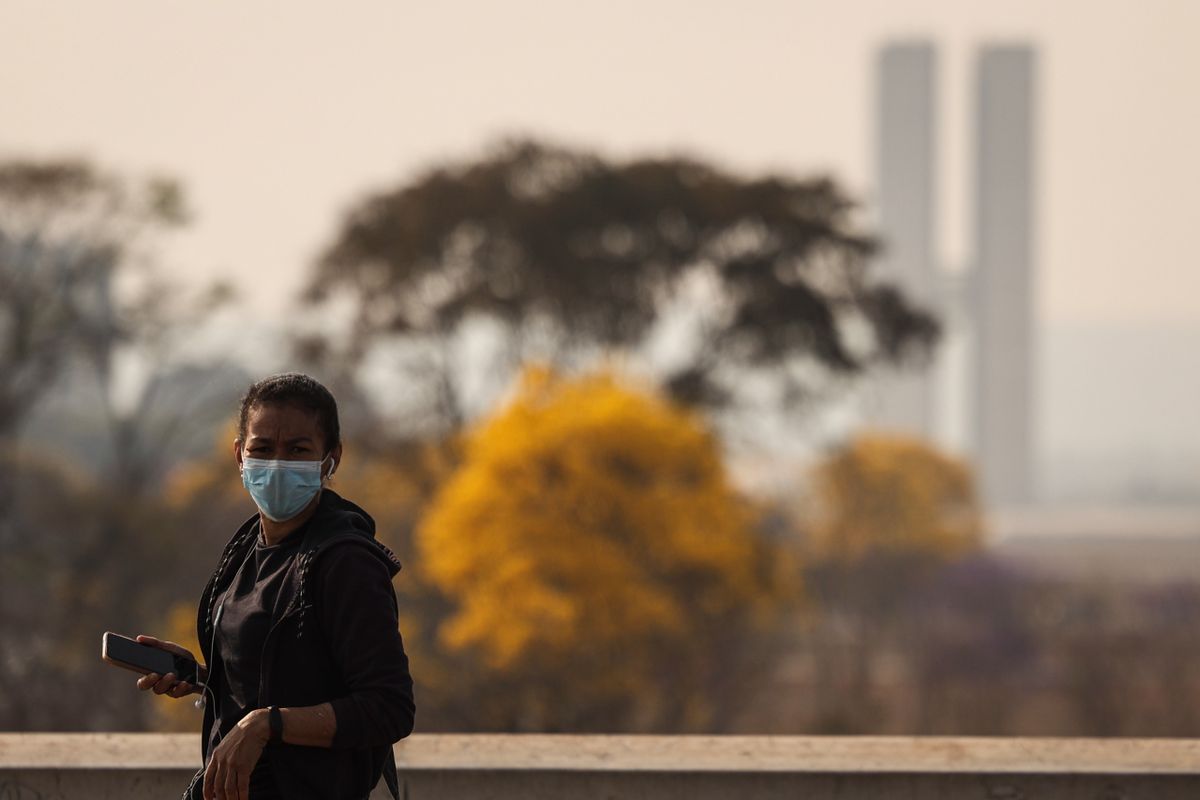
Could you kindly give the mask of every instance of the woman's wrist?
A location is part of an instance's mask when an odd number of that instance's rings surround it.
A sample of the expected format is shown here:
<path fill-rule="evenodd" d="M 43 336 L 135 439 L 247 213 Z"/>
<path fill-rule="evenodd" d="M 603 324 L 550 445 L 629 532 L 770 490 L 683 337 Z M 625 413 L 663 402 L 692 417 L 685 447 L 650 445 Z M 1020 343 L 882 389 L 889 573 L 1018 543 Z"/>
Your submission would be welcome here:
<path fill-rule="evenodd" d="M 270 740 L 270 726 L 268 709 L 255 709 L 246 715 L 242 720 L 237 723 L 237 727 L 241 728 L 245 733 L 261 741 L 265 744 Z"/>

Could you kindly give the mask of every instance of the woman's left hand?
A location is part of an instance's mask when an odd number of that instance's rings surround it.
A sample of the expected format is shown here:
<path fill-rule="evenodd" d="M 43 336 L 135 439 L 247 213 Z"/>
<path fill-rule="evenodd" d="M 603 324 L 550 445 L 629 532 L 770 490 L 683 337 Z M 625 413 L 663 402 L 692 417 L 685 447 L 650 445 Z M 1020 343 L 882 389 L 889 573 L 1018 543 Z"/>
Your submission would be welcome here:
<path fill-rule="evenodd" d="M 225 736 L 214 750 L 204 776 L 203 792 L 204 800 L 248 800 L 250 776 L 258 761 L 269 738 L 269 723 L 266 709 L 257 709 L 249 713 Z"/>

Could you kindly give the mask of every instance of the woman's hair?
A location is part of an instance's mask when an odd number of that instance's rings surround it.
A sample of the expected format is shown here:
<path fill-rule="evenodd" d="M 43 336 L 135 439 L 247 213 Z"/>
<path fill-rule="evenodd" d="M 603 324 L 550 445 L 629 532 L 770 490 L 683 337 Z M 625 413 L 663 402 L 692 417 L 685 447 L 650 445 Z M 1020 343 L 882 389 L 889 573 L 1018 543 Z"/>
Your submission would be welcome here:
<path fill-rule="evenodd" d="M 320 383 L 308 375 L 293 372 L 274 375 L 258 381 L 251 385 L 241 400 L 238 422 L 238 440 L 244 441 L 247 434 L 248 418 L 251 408 L 262 405 L 276 405 L 296 407 L 313 413 L 324 438 L 327 452 L 340 444 L 340 430 L 336 402 L 332 394 Z"/>

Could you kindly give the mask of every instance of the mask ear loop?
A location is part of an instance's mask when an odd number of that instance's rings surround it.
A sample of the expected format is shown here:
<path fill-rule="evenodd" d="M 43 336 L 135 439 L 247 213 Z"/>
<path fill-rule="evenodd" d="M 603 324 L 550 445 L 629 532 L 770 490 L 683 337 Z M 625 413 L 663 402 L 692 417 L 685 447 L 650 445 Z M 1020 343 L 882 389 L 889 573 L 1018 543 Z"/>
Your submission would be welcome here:
<path fill-rule="evenodd" d="M 337 463 L 335 460 L 331 465 L 329 471 L 322 475 L 322 481 L 331 479 L 337 467 Z M 332 452 L 321 461 L 322 466 L 327 459 L 328 460 L 332 459 Z"/>

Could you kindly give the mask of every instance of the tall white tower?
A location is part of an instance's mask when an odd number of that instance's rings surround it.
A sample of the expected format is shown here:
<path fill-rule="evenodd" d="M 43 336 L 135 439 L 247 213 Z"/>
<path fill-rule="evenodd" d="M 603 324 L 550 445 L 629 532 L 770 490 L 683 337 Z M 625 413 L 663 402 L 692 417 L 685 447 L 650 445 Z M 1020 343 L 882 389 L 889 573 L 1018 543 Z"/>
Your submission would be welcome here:
<path fill-rule="evenodd" d="M 974 329 L 974 377 L 973 450 L 980 469 L 985 500 L 992 506 L 1023 504 L 1032 500 L 1034 481 L 1033 403 L 1034 343 L 1033 249 L 1034 245 L 1034 111 L 1035 53 L 1029 45 L 986 46 L 978 57 L 976 79 L 975 267 L 972 283 L 970 316 Z"/>
<path fill-rule="evenodd" d="M 977 56 L 974 89 L 974 253 L 964 292 L 937 265 L 937 153 L 936 50 L 930 42 L 892 43 L 881 50 L 877 66 L 877 158 L 879 229 L 884 243 L 880 273 L 900 285 L 913 300 L 949 320 L 966 319 L 970 343 L 968 436 L 985 500 L 993 507 L 1027 504 L 1034 496 L 1034 244 L 1034 116 L 1035 52 L 1029 45 L 985 46 Z M 921 369 L 893 370 L 873 382 L 868 412 L 873 423 L 933 439 L 939 410 L 935 364 Z"/>
<path fill-rule="evenodd" d="M 939 280 L 935 260 L 937 113 L 936 87 L 937 59 L 933 44 L 926 41 L 889 44 L 880 52 L 877 64 L 877 96 L 876 167 L 878 178 L 878 225 L 883 243 L 880 273 L 897 284 L 923 308 L 937 309 Z M 882 426 L 932 438 L 934 431 L 935 400 L 933 371 L 929 364 L 920 369 L 910 366 L 884 374 L 874 387 L 873 422 Z"/>

